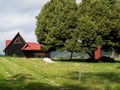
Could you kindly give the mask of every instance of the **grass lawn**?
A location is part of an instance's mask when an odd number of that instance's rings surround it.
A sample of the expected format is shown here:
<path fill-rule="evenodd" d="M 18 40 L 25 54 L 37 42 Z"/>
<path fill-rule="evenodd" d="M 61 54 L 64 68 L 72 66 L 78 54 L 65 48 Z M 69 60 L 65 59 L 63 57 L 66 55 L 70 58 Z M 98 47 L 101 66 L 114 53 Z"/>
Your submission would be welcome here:
<path fill-rule="evenodd" d="M 54 63 L 48 63 L 44 62 L 40 59 L 30 58 L 20 58 L 4 57 L 0 57 L 0 90 L 120 90 L 120 62 L 112 63 L 96 63 L 76 62 L 63 62 L 57 61 Z M 79 80 L 79 73 L 80 69 L 82 71 L 81 78 L 80 82 Z"/>

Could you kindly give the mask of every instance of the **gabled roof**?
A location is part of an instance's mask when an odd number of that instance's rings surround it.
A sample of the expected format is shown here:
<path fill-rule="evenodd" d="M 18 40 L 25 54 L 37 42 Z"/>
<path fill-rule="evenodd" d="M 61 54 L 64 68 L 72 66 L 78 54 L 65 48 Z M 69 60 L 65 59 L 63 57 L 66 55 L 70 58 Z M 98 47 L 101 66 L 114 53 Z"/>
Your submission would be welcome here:
<path fill-rule="evenodd" d="M 13 43 L 15 39 L 19 36 L 23 39 L 24 43 L 25 41 L 22 37 L 19 32 L 18 32 L 14 38 L 12 40 L 6 41 L 6 48 L 2 51 L 5 51 L 12 43 L 12 41 Z"/>
<path fill-rule="evenodd" d="M 21 50 L 30 50 L 39 51 L 41 49 L 40 44 L 39 44 L 35 42 L 27 42 Z"/>

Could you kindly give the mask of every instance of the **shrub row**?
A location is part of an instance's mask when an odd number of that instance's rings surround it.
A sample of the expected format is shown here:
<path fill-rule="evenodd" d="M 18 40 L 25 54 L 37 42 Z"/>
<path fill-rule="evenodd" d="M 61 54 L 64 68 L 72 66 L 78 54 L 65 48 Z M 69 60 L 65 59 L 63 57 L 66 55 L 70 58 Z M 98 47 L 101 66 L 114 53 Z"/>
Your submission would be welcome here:
<path fill-rule="evenodd" d="M 92 59 L 88 59 L 85 61 L 90 62 L 111 62 L 112 63 L 116 61 L 113 59 L 113 58 L 105 56 L 104 56 L 100 57 L 100 58 L 96 60 Z"/>
<path fill-rule="evenodd" d="M 103 56 L 99 58 L 98 61 L 105 62 L 115 62 L 115 60 L 113 58 L 105 56 Z"/>

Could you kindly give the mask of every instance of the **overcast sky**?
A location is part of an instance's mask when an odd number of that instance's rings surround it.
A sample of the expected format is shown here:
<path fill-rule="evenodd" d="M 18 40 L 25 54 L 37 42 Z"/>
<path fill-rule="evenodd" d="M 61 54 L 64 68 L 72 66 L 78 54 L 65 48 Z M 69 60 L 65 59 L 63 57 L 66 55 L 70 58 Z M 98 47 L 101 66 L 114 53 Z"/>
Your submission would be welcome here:
<path fill-rule="evenodd" d="M 44 5 L 45 3 L 49 1 L 50 0 L 0 0 L 0 54 L 3 54 L 3 50 L 5 47 L 5 40 L 9 40 L 13 39 L 14 35 L 15 36 L 19 31 L 20 33 L 25 40 L 27 43 L 27 41 L 29 42 L 34 41 L 36 42 L 37 41 L 34 31 L 35 33 L 35 29 L 36 25 L 35 26 L 36 21 L 35 16 L 37 16 L 41 9 Z M 77 2 L 79 2 L 82 0 L 77 0 Z"/>

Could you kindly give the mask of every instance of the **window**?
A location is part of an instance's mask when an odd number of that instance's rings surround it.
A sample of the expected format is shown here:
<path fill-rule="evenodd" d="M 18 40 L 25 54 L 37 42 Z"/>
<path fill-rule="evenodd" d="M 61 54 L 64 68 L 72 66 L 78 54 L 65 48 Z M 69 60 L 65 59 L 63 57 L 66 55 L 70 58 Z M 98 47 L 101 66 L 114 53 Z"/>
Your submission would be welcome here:
<path fill-rule="evenodd" d="M 15 39 L 17 40 L 14 41 L 14 44 L 18 44 L 22 42 L 21 41 L 19 37 Z"/>

